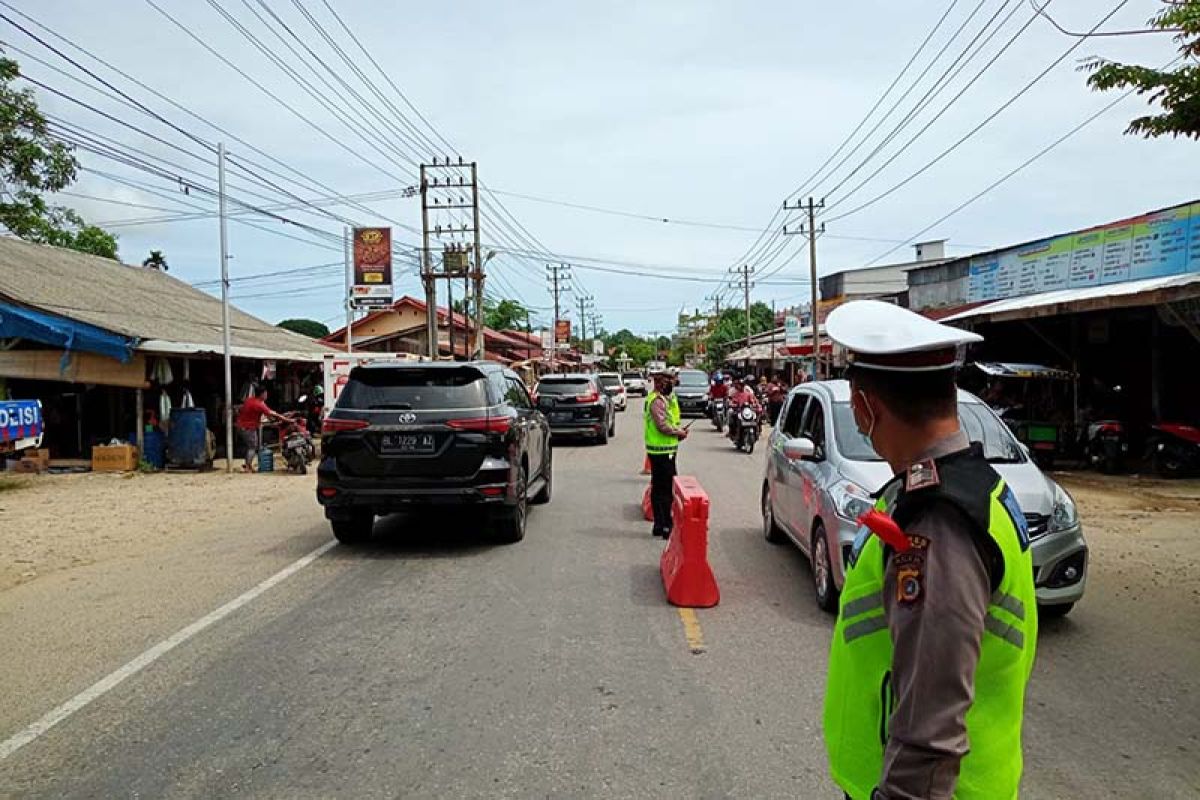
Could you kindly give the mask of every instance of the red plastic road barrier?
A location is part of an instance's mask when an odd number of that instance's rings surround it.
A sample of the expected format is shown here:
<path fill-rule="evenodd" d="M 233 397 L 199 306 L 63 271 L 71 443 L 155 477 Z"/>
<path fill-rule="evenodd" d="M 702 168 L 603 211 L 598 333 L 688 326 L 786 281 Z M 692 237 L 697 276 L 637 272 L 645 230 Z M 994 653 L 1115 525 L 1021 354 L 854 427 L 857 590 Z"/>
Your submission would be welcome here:
<path fill-rule="evenodd" d="M 648 455 L 646 455 L 642 467 L 641 474 L 646 475 L 651 474 L 651 465 L 650 460 Z"/>
<path fill-rule="evenodd" d="M 675 606 L 705 608 L 718 605 L 720 597 L 719 589 L 707 557 L 709 498 L 697 480 L 690 476 L 678 476 L 674 479 L 673 494 L 673 515 L 674 525 L 668 544 L 661 557 L 660 566 L 668 601 Z"/>
<path fill-rule="evenodd" d="M 651 487 L 647 486 L 643 495 L 641 504 L 644 518 L 647 521 L 653 521 L 653 510 L 651 500 Z"/>

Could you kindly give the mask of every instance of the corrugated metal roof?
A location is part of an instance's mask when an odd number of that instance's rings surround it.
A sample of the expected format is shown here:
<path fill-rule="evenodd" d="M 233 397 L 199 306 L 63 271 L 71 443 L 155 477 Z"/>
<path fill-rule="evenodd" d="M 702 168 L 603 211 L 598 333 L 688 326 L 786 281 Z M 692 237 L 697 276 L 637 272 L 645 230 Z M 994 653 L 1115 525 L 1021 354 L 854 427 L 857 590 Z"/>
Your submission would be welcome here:
<path fill-rule="evenodd" d="M 152 340 L 220 352 L 222 348 L 222 316 L 220 300 L 160 271 L 124 265 L 116 261 L 61 248 L 30 243 L 14 238 L 0 238 L 0 295 L 15 302 L 141 340 Z M 331 349 L 313 340 L 277 327 L 231 306 L 232 345 L 238 349 L 276 354 L 256 357 L 284 358 L 283 353 L 304 354 L 317 357 Z"/>
<path fill-rule="evenodd" d="M 971 320 L 982 320 L 1003 315 L 1018 318 L 1025 316 L 1036 316 L 1034 312 L 1039 310 L 1049 313 L 1070 313 L 1091 302 L 1112 298 L 1126 298 L 1132 300 L 1134 296 L 1155 291 L 1189 286 L 1195 284 L 1200 288 L 1200 273 L 1151 278 L 1115 284 L 1053 291 L 995 301 L 943 318 L 942 323 Z M 1136 303 L 1124 302 L 1117 305 L 1135 305 Z"/>

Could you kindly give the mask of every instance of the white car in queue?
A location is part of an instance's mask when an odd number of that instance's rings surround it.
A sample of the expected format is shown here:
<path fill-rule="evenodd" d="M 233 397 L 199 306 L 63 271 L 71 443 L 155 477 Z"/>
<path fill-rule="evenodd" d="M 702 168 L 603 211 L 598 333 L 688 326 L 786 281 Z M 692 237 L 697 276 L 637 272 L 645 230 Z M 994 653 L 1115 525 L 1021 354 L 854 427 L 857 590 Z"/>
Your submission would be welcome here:
<path fill-rule="evenodd" d="M 857 429 L 851 409 L 849 383 L 844 380 L 803 383 L 790 391 L 776 427 L 770 435 L 761 499 L 764 536 L 773 544 L 792 540 L 811 561 L 816 603 L 824 610 L 835 612 L 848 558 L 859 528 L 857 518 L 873 506 L 871 495 L 892 477 L 891 467 L 876 454 L 868 439 Z M 1084 594 L 1088 551 L 1074 503 L 1069 494 L 1037 467 L 1025 448 L 987 405 L 970 393 L 958 391 L 960 424 L 971 441 L 983 443 L 985 456 L 1013 491 L 1028 523 L 1039 611 L 1044 615 L 1065 615 Z"/>

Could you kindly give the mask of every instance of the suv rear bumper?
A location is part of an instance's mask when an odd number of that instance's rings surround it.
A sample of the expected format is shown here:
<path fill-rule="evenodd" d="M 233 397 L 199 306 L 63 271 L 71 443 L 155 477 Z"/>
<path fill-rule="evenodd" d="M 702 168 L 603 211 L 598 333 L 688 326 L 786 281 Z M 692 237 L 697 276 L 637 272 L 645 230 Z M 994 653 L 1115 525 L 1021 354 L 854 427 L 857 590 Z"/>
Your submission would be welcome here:
<path fill-rule="evenodd" d="M 588 420 L 557 423 L 551 423 L 550 428 L 552 435 L 563 436 L 575 435 L 592 436 L 600 436 L 605 429 L 605 422 L 601 420 Z"/>
<path fill-rule="evenodd" d="M 338 475 L 331 459 L 325 459 L 318 468 L 317 501 L 324 507 L 326 519 L 347 518 L 357 512 L 369 510 L 378 515 L 399 511 L 416 506 L 435 505 L 514 505 L 516 501 L 514 487 L 508 476 L 508 467 L 487 469 L 469 479 L 401 478 L 372 477 L 368 478 L 349 478 Z"/>

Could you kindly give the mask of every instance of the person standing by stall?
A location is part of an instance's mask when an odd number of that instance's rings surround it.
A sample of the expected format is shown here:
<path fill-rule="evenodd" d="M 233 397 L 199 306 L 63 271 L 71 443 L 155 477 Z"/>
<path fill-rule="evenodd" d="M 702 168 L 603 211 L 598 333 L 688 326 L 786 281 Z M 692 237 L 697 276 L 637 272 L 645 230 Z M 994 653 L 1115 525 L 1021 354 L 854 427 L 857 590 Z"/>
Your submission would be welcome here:
<path fill-rule="evenodd" d="M 688 437 L 687 430 L 679 426 L 681 417 L 678 400 L 673 393 L 673 377 L 664 371 L 652 372 L 654 389 L 646 400 L 644 415 L 644 437 L 646 453 L 651 467 L 651 502 L 654 520 L 652 536 L 668 539 L 673 526 L 672 513 L 673 481 L 676 474 L 676 458 L 679 442 Z"/>
<path fill-rule="evenodd" d="M 236 424 L 239 438 L 245 450 L 243 472 L 253 472 L 255 456 L 261 446 L 260 433 L 262 421 L 264 417 L 277 421 L 286 421 L 285 417 L 271 409 L 267 404 L 268 391 L 264 385 L 255 388 L 255 393 L 244 402 L 238 412 Z"/>

